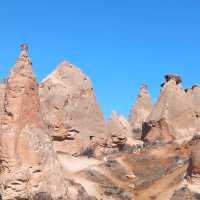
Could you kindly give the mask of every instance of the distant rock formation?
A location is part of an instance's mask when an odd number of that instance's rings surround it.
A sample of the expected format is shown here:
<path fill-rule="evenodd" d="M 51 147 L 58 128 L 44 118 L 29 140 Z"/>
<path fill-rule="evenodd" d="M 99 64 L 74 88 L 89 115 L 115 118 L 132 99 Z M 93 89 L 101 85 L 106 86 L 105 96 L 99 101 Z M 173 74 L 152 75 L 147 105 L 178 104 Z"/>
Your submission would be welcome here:
<path fill-rule="evenodd" d="M 106 124 L 99 106 L 96 100 L 93 89 L 92 84 L 88 77 L 82 73 L 80 69 L 69 63 L 65 61 L 58 66 L 57 69 L 44 80 L 42 82 L 40 86 L 40 98 L 42 111 L 45 121 L 49 128 L 49 130 L 53 139 L 56 151 L 69 153 L 72 154 L 76 153 L 85 145 L 90 141 L 90 137 L 104 135 L 106 134 Z"/>
<path fill-rule="evenodd" d="M 136 102 L 133 106 L 130 112 L 129 117 L 129 123 L 132 128 L 133 133 L 133 137 L 136 139 L 141 139 L 142 131 L 142 125 L 146 120 L 146 119 L 152 110 L 153 106 L 153 103 L 149 94 L 148 95 L 147 85 L 143 84 L 140 89 L 140 92 L 137 98 Z"/>
<path fill-rule="evenodd" d="M 129 123 L 126 120 L 123 116 L 118 116 L 116 112 L 114 111 L 113 111 L 107 124 L 108 124 L 108 130 L 110 135 L 122 135 L 126 137 L 131 136 Z"/>
<path fill-rule="evenodd" d="M 199 98 L 199 92 L 200 90 L 198 86 L 194 88 L 186 90 L 180 85 L 181 79 L 179 76 L 170 74 L 165 76 L 166 81 L 163 86 L 160 96 L 152 111 L 148 117 L 146 121 L 158 121 L 164 118 L 173 127 L 175 131 L 171 135 L 175 133 L 174 138 L 178 140 L 184 138 L 191 137 L 199 132 L 200 121 L 199 114 L 200 113 L 198 100 Z"/>

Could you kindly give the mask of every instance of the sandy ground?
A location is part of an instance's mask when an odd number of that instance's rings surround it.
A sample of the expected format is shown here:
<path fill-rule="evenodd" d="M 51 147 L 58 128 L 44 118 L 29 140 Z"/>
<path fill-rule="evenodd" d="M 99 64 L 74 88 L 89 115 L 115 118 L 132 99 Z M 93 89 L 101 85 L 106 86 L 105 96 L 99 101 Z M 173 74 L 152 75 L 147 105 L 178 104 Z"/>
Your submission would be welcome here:
<path fill-rule="evenodd" d="M 63 168 L 66 172 L 66 173 L 71 174 L 76 173 L 85 169 L 92 166 L 97 165 L 101 163 L 102 162 L 98 160 L 93 158 L 81 157 L 75 157 L 68 155 L 62 154 L 60 154 L 59 153 L 58 158 Z"/>

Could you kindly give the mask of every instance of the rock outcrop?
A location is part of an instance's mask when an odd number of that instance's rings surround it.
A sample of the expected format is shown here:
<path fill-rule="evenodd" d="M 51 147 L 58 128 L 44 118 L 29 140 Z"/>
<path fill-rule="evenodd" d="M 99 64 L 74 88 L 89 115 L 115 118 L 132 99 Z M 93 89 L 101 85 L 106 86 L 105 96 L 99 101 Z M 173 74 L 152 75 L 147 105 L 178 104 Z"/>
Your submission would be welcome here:
<path fill-rule="evenodd" d="M 24 199 L 28 199 L 39 192 L 45 192 L 53 198 L 60 198 L 67 199 L 67 185 L 64 178 L 61 167 L 58 161 L 49 135 L 40 113 L 40 104 L 38 92 L 38 85 L 35 79 L 35 77 L 32 71 L 32 64 L 27 54 L 27 45 L 21 45 L 21 53 L 16 64 L 12 69 L 3 93 L 1 91 L 1 108 L 4 107 L 1 114 L 0 155 L 1 166 L 0 175 L 0 190 L 1 195 L 4 200 Z M 3 95 L 3 102 L 2 99 L 2 93 Z"/>
<path fill-rule="evenodd" d="M 42 111 L 45 121 L 49 128 L 49 130 L 53 139 L 55 149 L 59 152 L 63 152 L 71 154 L 79 153 L 90 141 L 90 137 L 104 135 L 106 134 L 106 125 L 104 120 L 103 115 L 98 104 L 96 100 L 91 82 L 88 77 L 83 74 L 80 69 L 71 64 L 67 62 L 64 62 L 59 65 L 55 71 L 44 80 L 42 82 L 40 86 L 40 98 Z"/>
<path fill-rule="evenodd" d="M 164 119 L 160 119 L 159 121 L 154 121 L 144 122 L 143 124 L 142 137 L 141 139 L 148 143 L 155 143 L 153 144 L 160 143 L 167 143 L 172 142 L 175 138 L 174 139 L 175 131 L 171 125 Z"/>
<path fill-rule="evenodd" d="M 143 84 L 140 89 L 140 92 L 137 98 L 136 102 L 133 106 L 130 112 L 129 117 L 129 123 L 132 128 L 133 136 L 133 137 L 137 139 L 141 139 L 142 131 L 142 124 L 143 124 L 150 113 L 153 107 L 153 104 L 150 95 L 148 94 L 147 85 Z"/>
<path fill-rule="evenodd" d="M 180 84 L 181 83 L 181 79 L 179 76 L 170 74 L 165 76 L 166 81 L 163 85 L 163 87 L 159 98 L 152 110 L 146 121 L 158 121 L 164 118 L 174 128 L 175 132 L 174 138 L 178 140 L 189 137 L 191 137 L 196 134 L 199 130 L 200 123 L 199 112 L 199 87 L 192 88 L 186 91 Z"/>

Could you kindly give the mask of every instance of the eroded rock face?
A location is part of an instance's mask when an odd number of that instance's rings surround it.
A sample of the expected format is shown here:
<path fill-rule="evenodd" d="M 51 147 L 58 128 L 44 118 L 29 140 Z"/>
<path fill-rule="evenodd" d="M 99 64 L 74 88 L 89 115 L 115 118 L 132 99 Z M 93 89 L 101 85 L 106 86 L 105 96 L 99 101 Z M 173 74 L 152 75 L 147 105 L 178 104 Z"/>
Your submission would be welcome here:
<path fill-rule="evenodd" d="M 129 119 L 129 123 L 132 128 L 133 133 L 133 137 L 137 139 L 141 139 L 142 131 L 142 124 L 143 124 L 150 113 L 153 107 L 153 104 L 150 95 L 149 95 L 147 90 L 147 86 L 143 84 L 140 89 L 140 92 L 137 98 L 136 102 L 133 106 L 130 112 Z"/>
<path fill-rule="evenodd" d="M 159 121 L 154 121 L 144 122 L 143 125 L 143 130 L 142 137 L 141 139 L 148 143 L 152 143 L 156 144 L 157 142 L 160 143 L 167 143 L 172 142 L 175 138 L 175 131 L 173 127 L 164 119 L 160 119 Z"/>
<path fill-rule="evenodd" d="M 67 62 L 64 62 L 59 65 L 57 69 L 41 83 L 40 88 L 40 99 L 41 103 L 42 113 L 51 133 L 56 151 L 66 152 L 72 154 L 76 153 L 81 150 L 82 146 L 84 146 L 88 144 L 91 136 L 106 135 L 106 127 L 104 119 L 96 100 L 93 90 L 91 82 L 88 77 L 83 74 L 80 69 L 71 64 Z"/>
<path fill-rule="evenodd" d="M 56 155 L 53 149 L 52 143 L 48 134 L 40 113 L 40 105 L 38 91 L 38 85 L 33 74 L 31 61 L 28 57 L 26 49 L 22 45 L 21 53 L 15 66 L 13 67 L 5 87 L 5 93 L 3 103 L 3 112 L 1 115 L 0 153 L 1 169 L 0 176 L 1 194 L 3 199 L 28 199 L 33 194 L 37 192 L 47 192 L 54 198 L 67 198 L 67 189 L 60 165 L 57 160 Z"/>
<path fill-rule="evenodd" d="M 175 139 L 181 139 L 191 137 L 199 131 L 200 122 L 199 113 L 199 103 L 197 103 L 199 100 L 199 86 L 192 89 L 185 91 L 180 84 L 181 80 L 178 76 L 167 75 L 166 82 L 163 86 L 160 96 L 151 113 L 147 119 L 147 121 L 158 121 L 161 119 L 165 119 L 172 125 L 176 132 Z"/>
<path fill-rule="evenodd" d="M 140 140 L 133 139 L 132 134 L 132 132 L 129 124 L 126 119 L 122 116 L 118 116 L 116 112 L 112 112 L 111 116 L 107 123 L 108 133 L 109 134 L 104 137 L 91 137 L 91 143 L 94 150 L 94 155 L 99 158 L 107 156 L 112 156 L 117 153 L 121 152 L 127 152 L 125 151 L 131 152 L 136 150 L 142 147 L 144 143 Z"/>
<path fill-rule="evenodd" d="M 113 111 L 109 120 L 108 121 L 107 126 L 108 124 L 108 130 L 110 135 L 113 136 L 119 136 L 130 137 L 131 135 L 130 131 L 131 131 L 129 124 L 123 116 L 118 116 L 116 112 Z"/>

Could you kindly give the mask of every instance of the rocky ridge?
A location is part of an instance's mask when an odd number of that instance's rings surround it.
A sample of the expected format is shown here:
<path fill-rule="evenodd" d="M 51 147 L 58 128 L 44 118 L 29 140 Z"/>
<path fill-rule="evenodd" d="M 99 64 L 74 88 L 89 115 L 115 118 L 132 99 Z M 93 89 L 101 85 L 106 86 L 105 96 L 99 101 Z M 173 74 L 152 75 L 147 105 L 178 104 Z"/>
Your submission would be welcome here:
<path fill-rule="evenodd" d="M 195 85 L 188 89 L 184 89 L 181 85 L 182 79 L 178 75 L 167 74 L 157 102 L 153 104 L 146 85 L 142 85 L 137 99 L 130 113 L 129 121 L 113 112 L 109 120 L 105 120 L 96 99 L 91 81 L 80 69 L 68 62 L 64 61 L 46 78 L 38 85 L 32 70 L 32 63 L 28 55 L 28 45 L 22 44 L 20 55 L 8 78 L 0 83 L 0 169 L 0 195 L 3 200 L 83 200 L 191 200 L 199 199 L 200 191 L 200 85 Z"/>

